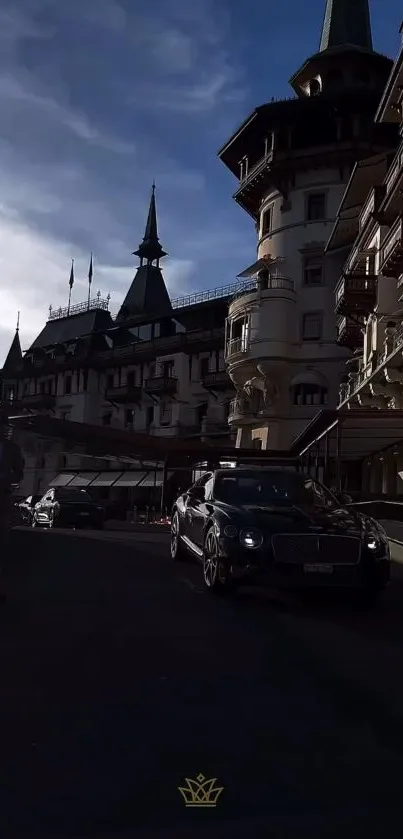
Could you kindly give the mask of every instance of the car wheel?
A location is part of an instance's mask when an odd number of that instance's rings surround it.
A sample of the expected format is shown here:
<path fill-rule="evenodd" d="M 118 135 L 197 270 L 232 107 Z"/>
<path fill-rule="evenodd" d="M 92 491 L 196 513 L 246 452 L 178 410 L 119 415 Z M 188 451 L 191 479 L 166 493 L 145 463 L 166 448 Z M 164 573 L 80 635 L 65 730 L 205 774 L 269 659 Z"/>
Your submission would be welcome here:
<path fill-rule="evenodd" d="M 208 530 L 205 537 L 203 556 L 203 573 L 205 586 L 208 590 L 218 594 L 228 593 L 231 588 L 231 579 L 229 575 L 228 570 L 220 559 L 217 539 L 214 527 L 212 525 Z"/>
<path fill-rule="evenodd" d="M 175 561 L 183 561 L 186 557 L 186 550 L 184 547 L 180 537 L 180 526 L 179 515 L 177 511 L 174 512 L 171 523 L 171 531 L 170 544 L 171 558 Z"/>

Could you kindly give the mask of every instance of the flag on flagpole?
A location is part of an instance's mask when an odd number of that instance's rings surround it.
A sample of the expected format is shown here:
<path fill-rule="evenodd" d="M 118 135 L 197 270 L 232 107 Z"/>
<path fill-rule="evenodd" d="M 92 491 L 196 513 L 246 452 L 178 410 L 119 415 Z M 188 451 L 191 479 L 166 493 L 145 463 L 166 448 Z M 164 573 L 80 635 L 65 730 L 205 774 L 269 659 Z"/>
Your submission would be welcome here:
<path fill-rule="evenodd" d="M 70 275 L 69 284 L 71 290 L 74 284 L 74 260 L 72 260 L 71 270 Z"/>
<path fill-rule="evenodd" d="M 91 252 L 91 256 L 89 268 L 88 279 L 89 285 L 91 285 L 93 276 L 93 255 Z"/>

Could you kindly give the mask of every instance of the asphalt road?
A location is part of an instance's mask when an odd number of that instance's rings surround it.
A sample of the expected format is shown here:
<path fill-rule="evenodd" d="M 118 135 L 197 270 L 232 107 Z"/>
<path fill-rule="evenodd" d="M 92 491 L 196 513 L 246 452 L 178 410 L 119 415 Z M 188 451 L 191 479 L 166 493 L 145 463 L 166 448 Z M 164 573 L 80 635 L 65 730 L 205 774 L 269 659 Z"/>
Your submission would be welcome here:
<path fill-rule="evenodd" d="M 45 839 L 93 837 L 234 837 L 340 837 L 340 830 L 357 837 L 381 832 L 385 837 L 394 836 L 400 820 L 403 777 L 403 582 L 395 580 L 379 609 L 371 613 L 336 600 L 321 606 L 249 591 L 230 601 L 216 600 L 203 591 L 197 565 L 172 566 L 163 543 L 93 540 L 79 535 L 28 531 L 13 532 L 13 560 L 4 579 L 10 598 L 0 609 L 0 816 L 1 836 Z M 201 772 L 225 788 L 215 808 L 186 808 L 178 789 L 186 777 L 194 778 Z"/>

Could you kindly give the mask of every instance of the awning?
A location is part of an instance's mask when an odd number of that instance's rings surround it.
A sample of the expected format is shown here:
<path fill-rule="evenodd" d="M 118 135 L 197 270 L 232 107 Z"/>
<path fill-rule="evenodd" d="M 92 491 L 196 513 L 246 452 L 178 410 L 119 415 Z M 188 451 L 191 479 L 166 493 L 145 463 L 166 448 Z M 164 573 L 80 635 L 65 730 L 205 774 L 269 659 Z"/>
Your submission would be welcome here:
<path fill-rule="evenodd" d="M 266 256 L 259 259 L 254 263 L 239 274 L 238 273 L 237 278 L 249 278 L 253 277 L 261 270 L 278 264 L 281 260 L 282 263 L 284 260 L 278 258 L 274 258 L 270 256 Z"/>
<path fill-rule="evenodd" d="M 150 471 L 145 475 L 143 480 L 140 485 L 142 487 L 146 487 L 161 486 L 163 481 L 163 472 L 161 471 L 155 472 Z"/>
<path fill-rule="evenodd" d="M 124 487 L 134 487 L 139 485 L 145 478 L 147 473 L 143 471 L 139 472 L 133 471 L 126 471 L 128 472 L 123 472 L 113 486 Z"/>
<path fill-rule="evenodd" d="M 319 445 L 319 453 L 324 450 L 326 436 L 329 455 L 333 458 L 337 451 L 337 435 L 339 435 L 340 452 L 342 460 L 357 460 L 367 458 L 399 443 L 403 440 L 403 410 L 363 409 L 342 409 L 338 411 L 324 410 L 317 415 L 292 445 L 292 449 L 301 456 L 310 450 L 314 453 Z"/>
<path fill-rule="evenodd" d="M 99 472 L 83 472 L 75 475 L 75 476 L 69 485 L 69 487 L 85 487 L 89 486 L 94 479 L 98 476 Z"/>
<path fill-rule="evenodd" d="M 115 482 L 120 476 L 122 472 L 116 472 L 108 471 L 99 473 L 95 479 L 91 482 L 90 486 L 99 486 L 108 487 L 112 486 Z"/>
<path fill-rule="evenodd" d="M 327 382 L 321 371 L 308 370 L 299 373 L 291 379 L 290 388 L 301 384 L 312 385 L 316 385 L 320 387 L 327 387 Z"/>
<path fill-rule="evenodd" d="M 63 487 L 69 485 L 71 481 L 75 478 L 75 474 L 60 473 L 49 483 L 49 487 Z"/>

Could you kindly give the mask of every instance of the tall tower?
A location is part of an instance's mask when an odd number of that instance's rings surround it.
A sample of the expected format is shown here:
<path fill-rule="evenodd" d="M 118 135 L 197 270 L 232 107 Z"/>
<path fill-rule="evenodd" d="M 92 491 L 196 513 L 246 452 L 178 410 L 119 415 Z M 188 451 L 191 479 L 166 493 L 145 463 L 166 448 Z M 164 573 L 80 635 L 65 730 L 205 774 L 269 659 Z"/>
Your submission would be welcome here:
<path fill-rule="evenodd" d="M 128 321 L 144 315 L 149 316 L 151 320 L 157 317 L 169 316 L 172 311 L 171 301 L 160 268 L 160 260 L 167 255 L 160 243 L 158 235 L 155 190 L 155 184 L 153 184 L 146 226 L 143 240 L 133 255 L 139 256 L 140 262 L 134 278 L 117 317 L 117 322 Z"/>
<path fill-rule="evenodd" d="M 228 420 L 237 431 L 237 445 L 284 450 L 321 406 L 335 406 L 348 348 L 338 346 L 334 310 L 334 290 L 341 267 L 341 256 L 325 261 L 324 250 L 355 161 L 391 147 L 389 126 L 373 125 L 374 113 L 393 62 L 373 50 L 368 0 L 327 0 L 319 51 L 307 59 L 290 80 L 296 98 L 274 101 L 258 106 L 219 152 L 220 159 L 239 180 L 234 199 L 253 218 L 257 233 L 257 260 L 239 275 L 250 280 L 243 292 L 230 304 L 227 323 L 226 364 L 238 392 Z"/>

